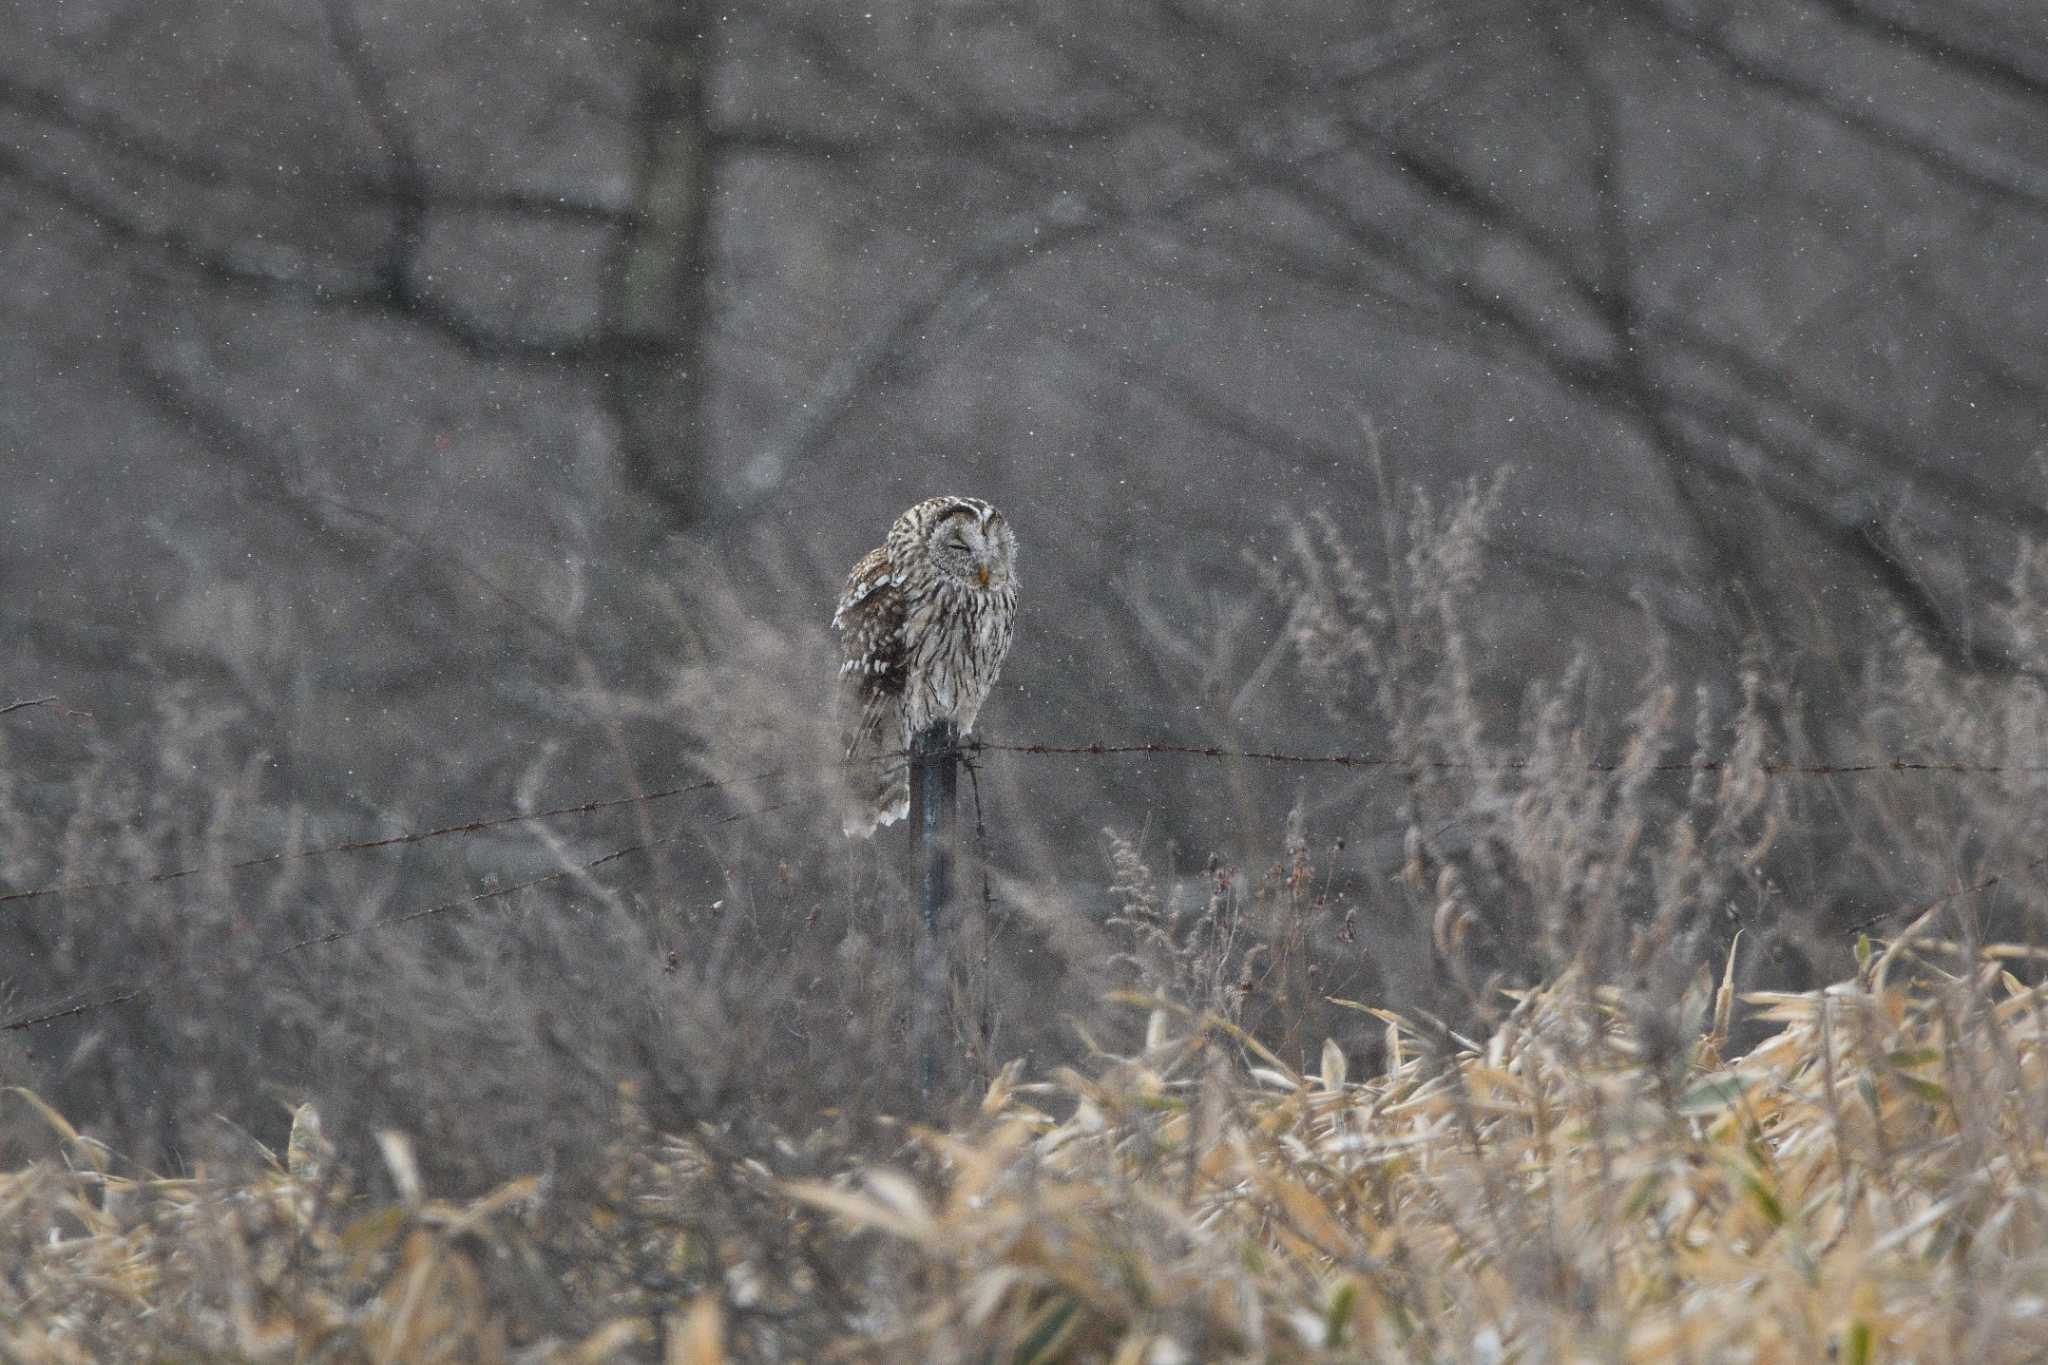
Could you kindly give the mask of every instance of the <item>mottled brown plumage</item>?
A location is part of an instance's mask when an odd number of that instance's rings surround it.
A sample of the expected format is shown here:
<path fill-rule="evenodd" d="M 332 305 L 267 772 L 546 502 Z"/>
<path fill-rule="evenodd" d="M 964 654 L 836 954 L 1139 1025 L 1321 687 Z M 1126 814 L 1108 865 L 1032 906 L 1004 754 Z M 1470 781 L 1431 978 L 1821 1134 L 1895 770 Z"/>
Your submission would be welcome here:
<path fill-rule="evenodd" d="M 883 544 L 855 564 L 833 618 L 844 648 L 839 701 L 850 801 L 843 825 L 848 836 L 864 836 L 908 813 L 907 751 L 913 736 L 941 719 L 954 720 L 962 736 L 969 733 L 1010 646 L 1017 590 L 1015 538 L 1002 514 L 977 498 L 941 497 L 920 502 L 900 515 Z"/>

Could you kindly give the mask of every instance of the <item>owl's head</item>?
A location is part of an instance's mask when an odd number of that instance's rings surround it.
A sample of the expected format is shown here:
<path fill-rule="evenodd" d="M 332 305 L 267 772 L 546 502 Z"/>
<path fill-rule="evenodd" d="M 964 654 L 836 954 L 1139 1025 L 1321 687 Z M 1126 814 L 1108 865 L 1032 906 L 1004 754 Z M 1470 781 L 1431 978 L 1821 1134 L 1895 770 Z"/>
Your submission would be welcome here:
<path fill-rule="evenodd" d="M 924 550 L 939 573 L 970 589 L 996 591 L 1015 584 L 1016 540 L 1006 518 L 986 502 L 969 497 L 945 497 L 927 501 L 905 514 L 905 519 L 916 517 Z"/>

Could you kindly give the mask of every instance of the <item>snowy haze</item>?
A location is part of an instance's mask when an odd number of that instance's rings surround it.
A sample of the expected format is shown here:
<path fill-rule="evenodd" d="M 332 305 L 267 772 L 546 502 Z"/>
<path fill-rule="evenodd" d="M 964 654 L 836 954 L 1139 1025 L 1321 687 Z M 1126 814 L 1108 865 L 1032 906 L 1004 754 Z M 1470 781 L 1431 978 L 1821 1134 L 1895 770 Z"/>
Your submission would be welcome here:
<path fill-rule="evenodd" d="M 2048 11 L 2030 0 L 1860 0 L 1343 3 L 522 0 L 67 0 L 0 11 L 1 700 L 60 698 L 2 719 L 15 810 L 36 826 L 7 847 L 0 889 L 179 865 L 819 762 L 834 653 L 824 625 L 846 570 L 905 505 L 938 492 L 986 497 L 1016 526 L 1024 588 L 1016 646 L 980 729 L 1009 741 L 1160 741 L 1326 752 L 1384 749 L 1385 733 L 1333 718 L 1277 644 L 1287 612 L 1260 583 L 1302 517 L 1325 512 L 1368 564 L 1383 564 L 1381 476 L 1398 506 L 1506 471 L 1474 628 L 1479 693 L 1510 731 L 1526 687 L 1585 648 L 1624 697 L 1661 629 L 1681 675 L 1732 697 L 1734 660 L 1753 639 L 1800 685 L 1812 733 L 1826 739 L 1866 644 L 1901 627 L 1958 668 L 2021 669 L 1973 605 L 2048 524 Z M 675 840 L 610 889 L 620 914 L 741 905 L 800 846 L 873 894 L 875 867 L 824 838 L 798 781 L 718 793 L 635 824 L 562 826 L 567 854 L 514 831 L 406 851 L 384 867 L 205 892 L 218 934 L 260 943 L 515 880 L 641 836 Z M 1143 834 L 1162 873 L 1271 838 L 1298 800 L 1319 846 L 1347 836 L 1363 871 L 1388 852 L 1399 782 L 1354 775 L 990 756 L 980 777 L 1009 877 L 1098 877 L 1103 826 Z M 164 900 L 162 939 L 97 941 L 50 902 L 5 923 L 17 1004 L 64 999 L 175 945 L 191 916 Z M 68 1104 L 150 1116 L 160 1102 L 111 1080 Z M 768 809 L 786 843 L 745 845 L 746 813 Z M 69 1033 L 36 1060 L 72 1066 Z"/>

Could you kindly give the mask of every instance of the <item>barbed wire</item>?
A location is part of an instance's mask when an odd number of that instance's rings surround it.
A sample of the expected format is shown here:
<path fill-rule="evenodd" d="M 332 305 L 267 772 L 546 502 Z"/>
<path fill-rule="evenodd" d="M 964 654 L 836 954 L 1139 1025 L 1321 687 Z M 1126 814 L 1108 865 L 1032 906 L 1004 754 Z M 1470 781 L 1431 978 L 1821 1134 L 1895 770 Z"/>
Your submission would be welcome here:
<path fill-rule="evenodd" d="M 1608 761 L 1563 762 L 1518 758 L 1481 762 L 1350 753 L 1314 755 L 1157 741 L 1114 744 L 1010 743 L 969 739 L 957 751 L 973 771 L 972 759 L 983 752 L 1059 757 L 1168 756 L 1387 770 L 1525 771 L 1538 768 L 1593 772 L 1643 771 L 1700 773 L 1744 769 L 1773 777 L 1846 776 L 1882 773 L 1981 775 L 2048 771 L 2048 765 L 1972 764 L 1953 761 L 1892 759 L 1844 764 L 1753 764 L 1725 758 L 1649 764 Z M 0 904 L 165 883 L 204 874 L 231 874 L 295 860 L 413 845 L 436 839 L 650 803 L 789 776 L 788 767 L 730 778 L 704 779 L 638 795 L 594 799 L 534 811 L 514 812 L 382 837 L 276 851 L 234 861 L 205 863 L 148 875 L 95 882 L 63 882 L 0 895 Z M 275 962 L 309 949 L 424 920 L 583 874 L 618 860 L 673 843 L 680 833 L 621 847 L 584 862 L 566 865 L 529 879 L 302 938 L 256 957 L 255 966 Z M 20 1031 L 145 998 L 173 978 L 189 981 L 191 973 L 167 973 L 0 1022 L 0 1033 Z M 2003 870 L 1918 903 L 1890 908 L 1845 927 L 1845 933 L 1860 933 L 1898 915 L 1917 915 L 2048 865 L 2048 854 L 2017 867 Z M 789 809 L 798 802 L 785 801 L 720 817 L 719 825 Z M 907 755 L 884 753 L 875 761 L 901 761 Z M 10 704 L 8 710 L 54 699 Z M 976 781 L 977 831 L 981 831 Z"/>
<path fill-rule="evenodd" d="M 1726 758 L 1634 764 L 1624 760 L 1562 760 L 1513 757 L 1490 761 L 1446 759 L 1364 753 L 1307 754 L 1162 741 L 1062 743 L 1014 743 L 970 738 L 959 747 L 961 756 L 990 753 L 1061 757 L 1165 756 L 1388 771 L 1529 771 L 1538 769 L 1604 773 L 1639 771 L 1666 773 L 1717 773 L 1740 769 L 1771 777 L 1820 777 L 1910 773 L 1989 776 L 2048 772 L 2048 765 L 1976 764 L 1947 760 L 1885 759 L 1847 763 L 1747 763 Z M 380 837 L 276 850 L 232 861 L 203 862 L 164 871 L 111 879 L 62 881 L 0 894 L 0 906 L 53 898 L 158 885 L 202 875 L 228 875 L 294 861 L 405 846 L 535 822 L 669 800 L 688 795 L 791 776 L 793 770 L 786 767 L 736 777 L 695 781 L 648 793 L 588 800 L 530 812 L 513 812 Z M 872 756 L 865 761 L 900 762 L 907 756 L 900 752 Z M 54 697 L 10 704 L 7 709 L 43 704 Z"/>
<path fill-rule="evenodd" d="M 1989 775 L 2048 772 L 2048 765 L 1972 764 L 1957 761 L 1890 759 L 1845 764 L 1748 762 L 1728 758 L 1635 764 L 1625 760 L 1563 760 L 1514 757 L 1490 761 L 1429 758 L 1353 753 L 1314 755 L 1166 742 L 1059 744 L 970 741 L 962 746 L 963 753 L 992 752 L 1047 756 L 1162 755 L 1407 771 L 1525 771 L 1542 769 L 1603 773 L 1626 771 L 1712 773 L 1741 769 L 1772 777 L 1847 776 L 1880 773 L 1940 773 L 1960 775 Z"/>
<path fill-rule="evenodd" d="M 304 950 L 419 921 L 585 873 L 606 864 L 677 841 L 679 833 L 613 850 L 583 863 L 566 866 L 520 882 L 444 901 L 424 908 L 383 916 L 352 926 L 306 937 L 257 956 L 252 966 L 260 966 L 282 960 Z M 91 999 L 58 1006 L 0 1022 L 0 1033 L 20 1031 L 144 998 L 171 979 L 193 980 L 193 973 L 166 973 L 114 989 Z M 226 974 L 218 970 L 197 973 L 200 978 Z"/>
<path fill-rule="evenodd" d="M 644 805 L 705 791 L 776 779 L 787 771 L 779 769 L 735 778 L 709 779 L 633 796 L 597 799 L 530 812 L 516 812 L 371 839 L 335 842 L 302 849 L 282 849 L 237 860 L 196 864 L 161 872 L 108 880 L 60 882 L 0 895 L 0 905 L 53 897 L 157 885 L 201 875 L 226 875 L 281 863 L 334 855 L 406 846 L 452 836 L 635 805 Z"/>
<path fill-rule="evenodd" d="M 1847 926 L 1843 932 L 1847 934 L 1859 934 L 1889 919 L 1902 916 L 1916 917 L 1949 902 L 1988 890 L 2016 877 L 2048 865 L 2048 855 L 2043 855 L 2017 867 L 2004 869 L 1986 876 L 1974 883 L 1959 887 L 1914 904 L 1894 907 L 1866 917 Z"/>

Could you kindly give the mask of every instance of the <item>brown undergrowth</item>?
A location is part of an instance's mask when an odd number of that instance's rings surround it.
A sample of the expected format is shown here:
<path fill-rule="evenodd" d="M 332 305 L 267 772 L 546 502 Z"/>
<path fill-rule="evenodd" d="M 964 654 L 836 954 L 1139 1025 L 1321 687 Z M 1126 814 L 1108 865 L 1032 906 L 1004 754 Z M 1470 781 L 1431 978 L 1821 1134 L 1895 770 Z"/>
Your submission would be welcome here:
<path fill-rule="evenodd" d="M 294 807 L 264 876 L 231 879 L 242 811 L 265 808 L 261 763 L 208 788 L 236 751 L 228 713 L 167 702 L 159 751 L 101 749 L 76 781 L 32 787 L 0 762 L 0 881 L 104 881 L 91 899 L 41 895 L 7 918 L 5 999 L 49 1024 L 0 1036 L 0 1359 L 1051 1361 L 2031 1360 L 2048 1334 L 2048 1099 L 2042 1007 L 2048 820 L 2047 551 L 2023 546 L 2013 578 L 1977 615 L 2012 667 L 1965 673 L 1904 626 L 1862 655 L 1752 648 L 1691 688 L 1654 632 L 1633 682 L 1580 663 L 1525 685 L 1510 721 L 1470 603 L 1493 490 L 1390 509 L 1369 567 L 1334 521 L 1304 523 L 1260 575 L 1279 635 L 1234 682 L 1239 625 L 1179 640 L 1207 691 L 1247 698 L 1293 674 L 1339 735 L 1375 738 L 1398 762 L 1284 794 L 1223 759 L 1160 785 L 1106 834 L 1106 880 L 1028 818 L 983 849 L 994 869 L 959 937 L 952 1005 L 961 1107 L 916 1125 L 903 1041 L 911 935 L 891 850 L 821 836 L 801 778 L 806 740 L 760 679 L 799 673 L 800 646 L 763 630 L 677 666 L 667 690 L 589 697 L 634 792 L 647 727 L 697 717 L 685 772 L 747 788 L 743 806 L 646 815 L 634 834 L 565 827 L 473 852 L 486 885 L 421 853 L 411 869 L 311 858 L 321 840 Z M 1027 811 L 1015 768 L 985 763 L 991 811 Z M 545 807 L 541 759 L 516 808 Z"/>
<path fill-rule="evenodd" d="M 1933 912 L 1888 945 L 1865 942 L 1857 977 L 1817 992 L 1737 995 L 1726 975 L 1700 995 L 1701 1034 L 1679 1054 L 1637 1035 L 1620 994 L 1573 976 L 1511 998 L 1498 1029 L 1478 1043 L 1431 1022 L 1360 1007 L 1384 1033 L 1383 1066 L 1358 1076 L 1334 1044 L 1305 1076 L 1228 1021 L 1150 997 L 1124 1000 L 1150 1017 L 1141 1049 L 1031 1083 L 1007 1069 L 957 1126 L 909 1129 L 897 1163 L 787 1179 L 791 1144 L 732 1160 L 710 1136 L 660 1136 L 627 1119 L 613 1147 L 608 1197 L 574 1205 L 529 1179 L 460 1205 L 425 1197 L 406 1141 L 388 1134 L 380 1151 L 396 1199 L 361 1200 L 301 1114 L 289 1152 L 249 1180 L 120 1180 L 52 1113 L 61 1152 L 0 1179 L 8 1274 L 0 1283 L 0 1342 L 10 1359 L 64 1361 L 127 1353 L 277 1360 L 915 1359 L 976 1361 L 2033 1359 L 2048 1323 L 2048 999 L 2008 969 L 2033 951 L 1930 940 Z M 779 1226 L 780 1247 L 706 1234 L 705 1208 L 738 1197 L 760 1203 L 746 1226 Z M 578 1299 L 601 1325 L 577 1342 L 534 1335 L 549 1299 Z M 1721 1056 L 1739 1009 L 1776 1030 L 1740 1056 Z"/>

